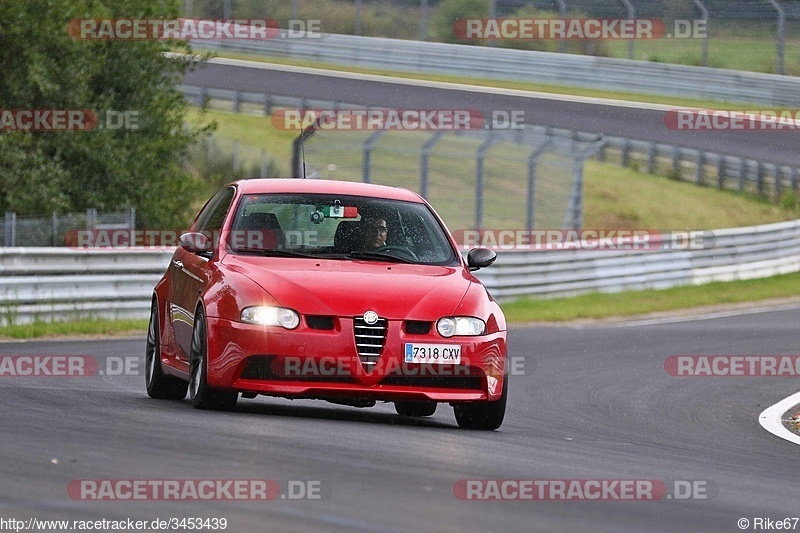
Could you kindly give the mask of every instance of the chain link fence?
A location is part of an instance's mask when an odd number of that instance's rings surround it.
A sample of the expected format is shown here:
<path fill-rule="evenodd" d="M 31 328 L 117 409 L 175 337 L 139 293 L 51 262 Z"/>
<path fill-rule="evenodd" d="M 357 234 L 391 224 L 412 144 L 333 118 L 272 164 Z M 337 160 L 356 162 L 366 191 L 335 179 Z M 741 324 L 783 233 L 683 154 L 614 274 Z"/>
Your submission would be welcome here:
<path fill-rule="evenodd" d="M 585 159 L 596 153 L 605 141 L 591 136 L 562 136 L 542 127 L 526 127 L 525 130 L 420 131 L 390 130 L 364 131 L 322 131 L 308 137 L 295 160 L 306 162 L 294 174 L 308 177 L 367 182 L 410 189 L 422 195 L 435 207 L 451 230 L 495 228 L 579 228 L 582 223 L 583 168 Z"/>
<path fill-rule="evenodd" d="M 552 16 L 567 17 L 581 16 L 597 18 L 658 18 L 664 20 L 668 28 L 674 28 L 674 20 L 706 21 L 706 38 L 693 38 L 680 45 L 647 42 L 621 41 L 618 46 L 607 41 L 596 47 L 597 41 L 587 40 L 587 46 L 579 48 L 580 53 L 664 62 L 780 73 L 800 73 L 800 54 L 793 45 L 800 39 L 800 3 L 792 0 L 485 0 L 472 3 L 470 10 L 479 4 L 489 17 L 513 17 L 534 8 Z M 184 0 L 183 12 L 188 18 L 275 18 L 285 29 L 291 23 L 310 17 L 321 20 L 321 32 L 418 40 L 452 40 L 452 32 L 447 32 L 438 16 L 442 0 L 355 0 L 345 1 L 327 0 L 318 6 L 297 0 L 286 1 L 244 0 Z M 563 39 L 553 51 L 576 52 L 575 48 L 567 48 Z M 741 50 L 732 50 L 731 42 L 749 40 Z M 490 40 L 488 46 L 499 44 Z M 749 60 L 738 64 L 741 59 Z"/>
<path fill-rule="evenodd" d="M 66 246 L 69 233 L 79 230 L 94 230 L 103 229 L 107 230 L 120 229 L 131 230 L 135 229 L 136 214 L 133 208 L 126 212 L 116 213 L 99 213 L 96 209 L 90 208 L 84 213 L 53 214 L 49 217 L 33 216 L 19 216 L 13 212 L 6 212 L 4 218 L 0 220 L 0 247 L 35 247 Z"/>

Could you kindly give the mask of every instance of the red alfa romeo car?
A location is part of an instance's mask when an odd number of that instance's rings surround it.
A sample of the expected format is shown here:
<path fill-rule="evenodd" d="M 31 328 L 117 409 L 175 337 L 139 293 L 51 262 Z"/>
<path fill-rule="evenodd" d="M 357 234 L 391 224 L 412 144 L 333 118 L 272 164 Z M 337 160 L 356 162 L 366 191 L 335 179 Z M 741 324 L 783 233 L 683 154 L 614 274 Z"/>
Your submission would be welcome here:
<path fill-rule="evenodd" d="M 255 398 L 258 394 L 296 399 L 318 399 L 359 407 L 372 407 L 377 401 L 392 402 L 401 416 L 431 416 L 440 402 L 452 404 L 459 427 L 489 430 L 499 428 L 504 418 L 508 393 L 506 362 L 506 324 L 502 311 L 472 271 L 489 266 L 497 257 L 491 250 L 476 248 L 464 260 L 444 223 L 425 200 L 409 190 L 361 183 L 292 179 L 257 179 L 235 182 L 216 193 L 201 210 L 188 233 L 182 235 L 171 263 L 154 290 L 146 351 L 146 388 L 152 398 L 184 399 L 188 388 L 193 406 L 204 409 L 234 409 L 238 397 Z"/>

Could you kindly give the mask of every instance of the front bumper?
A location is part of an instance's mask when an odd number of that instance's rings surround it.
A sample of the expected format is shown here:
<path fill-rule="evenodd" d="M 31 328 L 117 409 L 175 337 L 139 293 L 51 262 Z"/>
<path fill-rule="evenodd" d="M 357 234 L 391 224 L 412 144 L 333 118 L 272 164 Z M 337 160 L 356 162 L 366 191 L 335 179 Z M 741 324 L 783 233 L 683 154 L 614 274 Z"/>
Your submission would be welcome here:
<path fill-rule="evenodd" d="M 289 398 L 353 398 L 386 401 L 434 401 L 438 402 L 493 401 L 500 398 L 506 366 L 506 335 L 504 331 L 477 337 L 456 337 L 445 339 L 434 332 L 423 335 L 408 334 L 403 330 L 401 320 L 388 320 L 385 342 L 378 364 L 370 369 L 362 364 L 356 351 L 353 318 L 336 318 L 332 330 L 310 329 L 303 320 L 297 329 L 288 331 L 278 327 L 266 327 L 208 317 L 208 382 L 211 387 Z M 461 346 L 461 363 L 457 365 L 404 363 L 404 343 L 430 343 Z"/>

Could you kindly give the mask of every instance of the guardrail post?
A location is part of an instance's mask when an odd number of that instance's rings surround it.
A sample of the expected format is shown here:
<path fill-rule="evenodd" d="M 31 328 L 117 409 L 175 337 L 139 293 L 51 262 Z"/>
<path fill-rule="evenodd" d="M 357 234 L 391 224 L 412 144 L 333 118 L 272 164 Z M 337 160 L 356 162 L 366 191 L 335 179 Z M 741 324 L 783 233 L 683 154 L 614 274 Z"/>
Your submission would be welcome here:
<path fill-rule="evenodd" d="M 657 152 L 656 143 L 652 142 L 650 145 L 648 156 L 647 171 L 649 174 L 653 174 L 655 171 L 655 165 Z"/>
<path fill-rule="evenodd" d="M 626 137 L 623 142 L 621 153 L 621 166 L 628 167 L 629 161 L 629 154 L 631 146 L 631 140 Z"/>
<path fill-rule="evenodd" d="M 793 191 L 797 191 L 798 181 L 798 170 L 796 167 L 792 167 L 790 171 L 790 179 L 791 187 Z"/>
<path fill-rule="evenodd" d="M 136 220 L 136 211 L 135 207 L 131 207 L 129 211 L 129 230 L 134 231 L 136 226 L 135 222 Z"/>
<path fill-rule="evenodd" d="M 703 151 L 698 151 L 697 164 L 696 174 L 695 179 L 695 183 L 698 185 L 702 185 L 704 176 L 705 154 Z"/>
<path fill-rule="evenodd" d="M 271 94 L 265 94 L 265 100 L 263 113 L 265 117 L 271 115 L 272 109 L 272 98 Z"/>
<path fill-rule="evenodd" d="M 297 0 L 291 0 L 291 17 L 294 21 L 298 18 L 297 5 Z"/>
<path fill-rule="evenodd" d="M 763 162 L 759 160 L 757 161 L 756 178 L 756 188 L 758 195 L 763 193 L 764 182 L 763 184 L 764 179 L 763 170 L 764 172 Z"/>
<path fill-rule="evenodd" d="M 231 17 L 231 0 L 223 0 L 223 18 L 228 19 L 232 18 Z"/>
<path fill-rule="evenodd" d="M 624 4 L 627 9 L 629 19 L 635 19 L 635 10 L 632 4 L 629 0 L 619 0 Z M 634 59 L 634 39 L 628 39 L 628 59 Z"/>
<path fill-rule="evenodd" d="M 16 213 L 12 211 L 5 211 L 5 247 L 11 247 L 16 246 Z"/>
<path fill-rule="evenodd" d="M 680 164 L 681 150 L 679 147 L 674 147 L 673 152 L 672 164 L 673 168 L 673 173 L 677 179 L 682 179 Z"/>
<path fill-rule="evenodd" d="M 488 137 L 484 143 L 478 148 L 476 158 L 476 198 L 475 221 L 475 229 L 478 230 L 482 229 L 484 200 L 483 196 L 484 190 L 484 162 L 486 154 L 496 140 L 494 132 L 490 131 Z"/>
<path fill-rule="evenodd" d="M 362 168 L 362 181 L 365 183 L 371 183 L 371 156 L 375 144 L 386 132 L 386 130 L 377 130 L 365 140 L 363 149 Z"/>
<path fill-rule="evenodd" d="M 785 11 L 777 0 L 769 0 L 771 5 L 774 7 L 778 14 L 777 25 L 777 58 L 776 63 L 778 74 L 784 75 L 785 38 Z"/>
<path fill-rule="evenodd" d="M 207 102 L 208 99 L 207 88 L 204 86 L 200 88 L 199 99 L 199 106 L 205 106 Z"/>
<path fill-rule="evenodd" d="M 232 105 L 233 112 L 238 113 L 240 112 L 241 104 L 241 91 L 236 91 L 234 94 Z"/>
<path fill-rule="evenodd" d="M 528 161 L 528 180 L 526 194 L 526 229 L 533 230 L 535 223 L 535 199 L 536 167 L 538 159 L 548 148 L 553 138 L 547 137 L 530 155 Z"/>
<path fill-rule="evenodd" d="M 739 184 L 738 189 L 739 187 L 739 192 L 744 192 L 746 185 L 747 171 L 748 171 L 747 167 L 747 163 L 745 159 L 741 157 L 740 161 Z"/>
<path fill-rule="evenodd" d="M 782 187 L 781 181 L 783 176 L 783 167 L 775 163 L 774 168 L 774 175 L 775 201 L 778 202 L 781 200 Z"/>
<path fill-rule="evenodd" d="M 717 167 L 717 188 L 721 190 L 724 189 L 725 169 L 725 155 L 720 154 L 719 157 Z"/>
<path fill-rule="evenodd" d="M 700 10 L 702 19 L 705 23 L 705 27 L 707 32 L 709 18 L 708 11 L 704 5 L 701 0 L 693 0 L 695 5 Z M 702 54 L 701 65 L 707 68 L 708 64 L 708 34 L 702 39 Z"/>
<path fill-rule="evenodd" d="M 422 197 L 427 199 L 429 186 L 429 158 L 433 148 L 446 133 L 446 130 L 439 130 L 423 144 L 420 162 L 420 194 Z"/>

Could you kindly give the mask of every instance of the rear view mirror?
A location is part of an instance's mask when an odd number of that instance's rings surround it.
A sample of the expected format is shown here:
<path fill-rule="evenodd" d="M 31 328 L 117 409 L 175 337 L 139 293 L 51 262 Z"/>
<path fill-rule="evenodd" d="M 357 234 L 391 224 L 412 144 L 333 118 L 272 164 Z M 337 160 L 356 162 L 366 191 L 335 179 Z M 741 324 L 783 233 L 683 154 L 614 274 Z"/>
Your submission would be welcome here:
<path fill-rule="evenodd" d="M 178 244 L 181 248 L 193 253 L 209 252 L 211 248 L 211 242 L 209 238 L 202 233 L 194 232 L 188 232 L 183 234 L 179 237 Z"/>
<path fill-rule="evenodd" d="M 473 271 L 490 266 L 496 260 L 497 256 L 494 251 L 486 248 L 474 248 L 468 253 L 467 260 L 468 266 L 470 271 Z"/>

